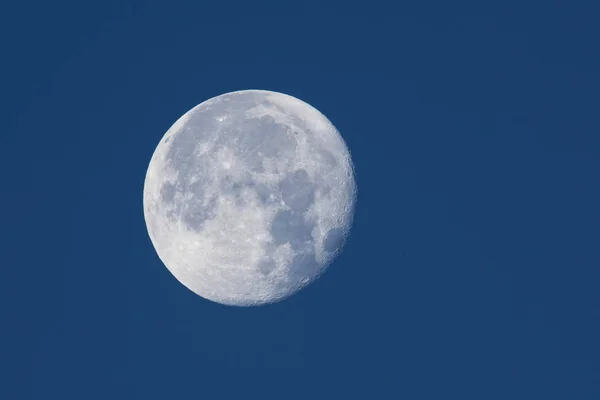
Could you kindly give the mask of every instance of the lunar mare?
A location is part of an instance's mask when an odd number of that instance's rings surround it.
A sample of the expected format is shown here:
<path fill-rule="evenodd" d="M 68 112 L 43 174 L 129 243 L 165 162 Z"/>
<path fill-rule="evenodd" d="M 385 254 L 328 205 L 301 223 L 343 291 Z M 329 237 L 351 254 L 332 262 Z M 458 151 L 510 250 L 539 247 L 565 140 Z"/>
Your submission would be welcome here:
<path fill-rule="evenodd" d="M 224 94 L 208 100 L 191 109 L 175 122 L 158 144 L 148 168 L 143 191 L 144 215 L 150 238 L 159 257 L 170 271 L 183 285 L 204 298 L 227 305 L 245 306 L 272 303 L 288 297 L 318 278 L 341 250 L 352 224 L 357 193 L 351 156 L 340 134 L 327 118 L 313 107 L 293 97 L 275 92 L 256 90 L 247 90 Z"/>

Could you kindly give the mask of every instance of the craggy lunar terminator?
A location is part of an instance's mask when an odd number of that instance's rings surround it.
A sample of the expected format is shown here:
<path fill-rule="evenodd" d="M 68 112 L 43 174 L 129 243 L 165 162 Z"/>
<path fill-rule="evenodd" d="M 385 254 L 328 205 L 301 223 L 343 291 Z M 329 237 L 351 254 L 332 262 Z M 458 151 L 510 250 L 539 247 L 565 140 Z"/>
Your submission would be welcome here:
<path fill-rule="evenodd" d="M 175 277 L 193 292 L 209 300 L 227 305 L 246 306 L 276 302 L 290 296 L 316 279 L 327 267 L 341 250 L 352 223 L 357 194 L 351 157 L 343 139 L 327 118 L 313 107 L 293 97 L 275 92 L 256 90 L 248 90 L 224 94 L 201 103 L 177 120 L 160 141 L 149 164 L 143 194 L 145 220 L 151 240 L 160 258 Z"/>

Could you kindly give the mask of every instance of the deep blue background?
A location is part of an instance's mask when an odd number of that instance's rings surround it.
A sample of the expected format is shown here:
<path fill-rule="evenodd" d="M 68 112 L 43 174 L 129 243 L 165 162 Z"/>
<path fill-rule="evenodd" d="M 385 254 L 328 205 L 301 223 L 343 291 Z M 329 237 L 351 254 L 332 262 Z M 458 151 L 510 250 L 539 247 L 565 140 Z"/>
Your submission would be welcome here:
<path fill-rule="evenodd" d="M 582 2 L 421 2 L 419 6 L 340 3 L 153 1 L 51 2 L 39 0 L 2 7 L 0 30 L 1 162 L 0 398 L 11 399 L 180 399 L 259 398 L 254 389 L 278 392 L 280 398 L 467 399 L 600 399 L 600 160 L 598 8 Z M 323 111 L 344 136 L 355 160 L 359 195 L 353 232 L 341 257 L 319 281 L 281 304 L 249 309 L 232 308 L 205 301 L 180 285 L 159 261 L 147 236 L 142 211 L 142 189 L 147 164 L 161 136 L 182 113 L 210 97 L 247 87 L 274 90 L 294 95 Z"/>

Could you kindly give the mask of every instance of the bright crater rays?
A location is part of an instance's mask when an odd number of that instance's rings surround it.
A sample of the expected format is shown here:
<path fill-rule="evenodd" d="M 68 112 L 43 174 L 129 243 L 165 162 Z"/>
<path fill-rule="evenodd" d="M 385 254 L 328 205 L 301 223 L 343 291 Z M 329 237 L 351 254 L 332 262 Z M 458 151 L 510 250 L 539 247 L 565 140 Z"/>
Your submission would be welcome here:
<path fill-rule="evenodd" d="M 156 148 L 147 171 L 144 189 L 144 213 L 149 235 L 160 258 L 169 270 L 181 283 L 200 296 L 222 304 L 244 306 L 272 303 L 290 296 L 320 276 L 341 250 L 352 223 L 356 198 L 356 188 L 351 157 L 343 140 L 329 120 L 313 107 L 291 96 L 269 91 L 249 90 L 229 93 L 205 101 L 182 116 L 167 132 Z"/>

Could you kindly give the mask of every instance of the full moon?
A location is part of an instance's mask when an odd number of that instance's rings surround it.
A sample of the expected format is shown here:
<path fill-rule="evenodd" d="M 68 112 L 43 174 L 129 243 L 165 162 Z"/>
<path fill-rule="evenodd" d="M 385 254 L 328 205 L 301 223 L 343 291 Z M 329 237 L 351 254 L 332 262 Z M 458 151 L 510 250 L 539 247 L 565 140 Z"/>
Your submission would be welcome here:
<path fill-rule="evenodd" d="M 297 98 L 277 92 L 258 90 L 245 90 L 224 94 L 205 101 L 188 111 L 173 124 L 156 147 L 148 167 L 143 192 L 144 215 L 150 239 L 160 259 L 179 282 L 203 298 L 226 305 L 248 306 L 272 303 L 285 299 L 317 279 L 341 251 L 352 224 L 357 194 L 352 160 L 345 142 L 330 121 L 316 109 Z"/>

